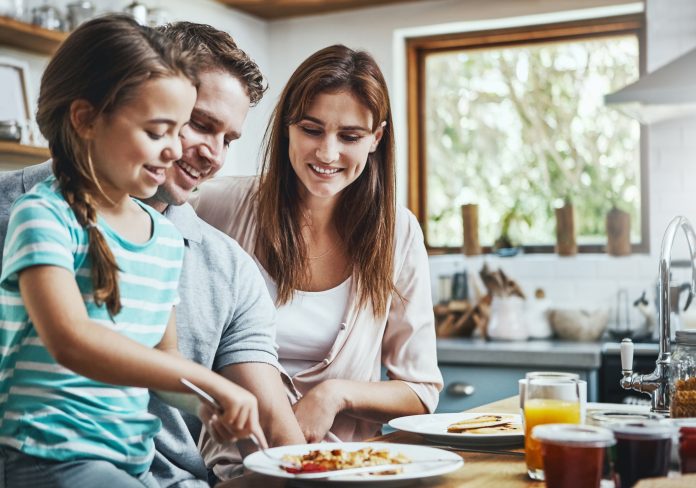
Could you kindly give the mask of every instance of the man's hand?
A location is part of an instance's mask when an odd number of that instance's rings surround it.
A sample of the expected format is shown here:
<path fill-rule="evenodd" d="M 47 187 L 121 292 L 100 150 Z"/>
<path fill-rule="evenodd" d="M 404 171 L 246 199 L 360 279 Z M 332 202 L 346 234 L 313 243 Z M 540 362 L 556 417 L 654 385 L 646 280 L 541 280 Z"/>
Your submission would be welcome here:
<path fill-rule="evenodd" d="M 332 427 L 336 416 L 347 407 L 340 384 L 340 380 L 328 380 L 321 383 L 312 389 L 297 402 L 293 407 L 296 418 L 308 443 L 321 442 Z"/>
<path fill-rule="evenodd" d="M 228 366 L 221 370 L 222 375 L 253 394 L 258 401 L 259 419 L 263 429 L 271 446 L 294 444 L 301 444 L 305 442 L 290 405 L 279 371 L 273 365 L 262 363 L 242 363 Z"/>

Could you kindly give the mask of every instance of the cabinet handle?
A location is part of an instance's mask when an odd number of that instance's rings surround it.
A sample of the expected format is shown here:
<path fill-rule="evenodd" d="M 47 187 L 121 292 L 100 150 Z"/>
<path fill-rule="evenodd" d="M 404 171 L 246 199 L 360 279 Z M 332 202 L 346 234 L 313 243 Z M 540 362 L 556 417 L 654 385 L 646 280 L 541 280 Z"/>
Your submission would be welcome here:
<path fill-rule="evenodd" d="M 460 396 L 465 397 L 473 395 L 475 391 L 475 387 L 469 383 L 461 382 L 456 382 L 449 385 L 446 390 L 447 394 L 454 396 Z"/>

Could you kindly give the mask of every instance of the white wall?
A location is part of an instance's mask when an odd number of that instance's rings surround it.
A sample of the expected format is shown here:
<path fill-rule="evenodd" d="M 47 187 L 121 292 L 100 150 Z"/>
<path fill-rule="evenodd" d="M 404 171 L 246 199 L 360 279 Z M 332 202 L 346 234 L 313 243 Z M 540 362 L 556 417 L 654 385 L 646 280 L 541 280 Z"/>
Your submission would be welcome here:
<path fill-rule="evenodd" d="M 154 0 L 145 1 L 146 5 L 164 7 L 170 12 L 170 21 L 184 20 L 210 24 L 231 34 L 241 48 L 245 50 L 259 65 L 264 73 L 270 72 L 268 23 L 252 16 L 235 11 L 211 0 L 169 0 L 165 2 Z M 261 102 L 257 108 L 251 111 L 244 127 L 244 137 L 232 145 L 228 155 L 227 162 L 221 173 L 253 174 L 257 171 L 258 151 L 266 121 L 267 106 L 271 104 L 269 96 Z M 30 81 L 35 105 L 38 94 L 41 75 L 48 61 L 48 57 L 0 46 L 0 56 L 8 56 L 28 62 L 30 69 Z M 121 11 L 131 0 L 96 0 L 97 12 Z M 65 11 L 65 5 L 74 0 L 57 0 L 52 3 Z M 29 8 L 42 4 L 43 0 L 26 0 Z"/>
<path fill-rule="evenodd" d="M 631 299 L 636 298 L 644 288 L 652 295 L 657 272 L 659 248 L 663 232 L 670 218 L 677 214 L 684 214 L 696 223 L 696 192 L 691 191 L 692 181 L 696 181 L 696 165 L 690 164 L 691 154 L 696 155 L 696 119 L 664 123 L 648 129 L 650 243 L 652 252 L 648 255 L 614 258 L 603 255 L 588 255 L 562 259 L 552 255 L 522 256 L 506 259 L 483 257 L 464 259 L 461 255 L 431 257 L 431 274 L 435 286 L 438 276 L 465 267 L 475 274 L 485 260 L 494 266 L 501 266 L 529 291 L 540 285 L 556 304 L 589 306 L 614 306 L 618 289 L 626 289 Z M 439 0 L 427 2 L 372 8 L 354 12 L 325 15 L 271 22 L 269 31 L 272 87 L 271 94 L 274 99 L 292 71 L 307 55 L 329 44 L 340 43 L 370 51 L 381 65 L 390 88 L 396 116 L 402 118 L 397 122 L 397 137 L 403 140 L 403 117 L 396 109 L 403 102 L 399 84 L 403 76 L 399 59 L 394 60 L 394 38 L 420 27 L 457 22 L 469 22 L 632 3 L 628 0 L 536 0 L 475 0 L 465 1 Z M 696 45 L 696 3 L 692 0 L 646 0 L 647 30 L 647 67 L 651 71 Z M 402 149 L 399 153 L 399 200 L 404 203 L 406 190 L 405 154 Z M 686 278 L 684 270 L 675 270 L 676 279 Z M 685 247 L 677 243 L 677 254 L 683 257 Z"/>

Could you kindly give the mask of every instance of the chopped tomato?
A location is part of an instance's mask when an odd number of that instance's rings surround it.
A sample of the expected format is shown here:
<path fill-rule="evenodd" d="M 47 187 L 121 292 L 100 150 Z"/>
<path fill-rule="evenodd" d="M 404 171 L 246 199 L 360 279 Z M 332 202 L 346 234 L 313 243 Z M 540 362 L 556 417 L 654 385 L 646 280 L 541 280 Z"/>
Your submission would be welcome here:
<path fill-rule="evenodd" d="M 303 463 L 302 468 L 298 468 L 284 467 L 285 471 L 292 474 L 308 473 L 321 472 L 327 471 L 327 468 L 319 464 L 315 463 L 309 463 Z"/>

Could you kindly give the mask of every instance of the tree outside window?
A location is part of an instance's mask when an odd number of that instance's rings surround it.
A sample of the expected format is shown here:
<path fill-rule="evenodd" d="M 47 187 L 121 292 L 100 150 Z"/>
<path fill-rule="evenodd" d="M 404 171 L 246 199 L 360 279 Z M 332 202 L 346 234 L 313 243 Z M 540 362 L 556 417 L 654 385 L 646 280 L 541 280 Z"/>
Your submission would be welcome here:
<path fill-rule="evenodd" d="M 552 252 L 555 236 L 554 208 L 570 200 L 574 206 L 579 246 L 600 245 L 606 241 L 605 216 L 614 205 L 630 213 L 632 242 L 640 244 L 642 233 L 640 124 L 603 104 L 603 96 L 635 81 L 639 75 L 640 61 L 639 36 L 634 32 L 529 41 L 488 47 L 484 44 L 455 49 L 420 50 L 420 123 L 422 195 L 419 216 L 425 223 L 427 244 L 435 248 L 459 248 L 462 243 L 461 204 L 472 203 L 479 204 L 479 234 L 482 245 L 491 246 L 505 225 L 515 243 Z"/>

